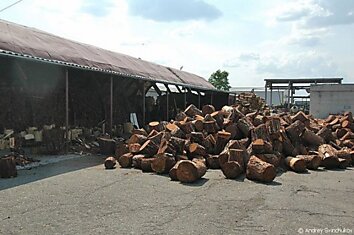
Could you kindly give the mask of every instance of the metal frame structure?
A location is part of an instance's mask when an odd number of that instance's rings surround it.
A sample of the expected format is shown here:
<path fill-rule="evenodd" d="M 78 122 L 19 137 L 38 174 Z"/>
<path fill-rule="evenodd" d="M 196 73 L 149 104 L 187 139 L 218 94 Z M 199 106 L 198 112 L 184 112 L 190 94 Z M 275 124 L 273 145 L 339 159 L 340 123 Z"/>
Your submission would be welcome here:
<path fill-rule="evenodd" d="M 268 87 L 270 90 L 270 104 L 272 105 L 273 100 L 272 93 L 273 90 L 280 90 L 287 91 L 287 105 L 289 109 L 292 104 L 294 104 L 294 99 L 297 98 L 303 98 L 307 99 L 311 97 L 309 96 L 295 96 L 295 91 L 298 90 L 309 90 L 312 83 L 313 84 L 341 84 L 343 79 L 344 78 L 305 78 L 287 79 L 283 78 L 285 79 L 264 79 L 265 83 L 265 100 L 267 103 L 268 99 L 267 95 Z"/>

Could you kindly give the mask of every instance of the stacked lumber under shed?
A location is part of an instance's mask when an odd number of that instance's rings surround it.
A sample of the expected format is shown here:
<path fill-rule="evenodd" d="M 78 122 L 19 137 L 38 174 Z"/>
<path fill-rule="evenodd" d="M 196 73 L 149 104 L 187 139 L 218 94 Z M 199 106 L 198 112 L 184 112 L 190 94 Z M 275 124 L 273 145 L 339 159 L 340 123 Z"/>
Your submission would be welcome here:
<path fill-rule="evenodd" d="M 228 106 L 218 111 L 211 105 L 206 105 L 200 110 L 191 104 L 185 111 L 178 114 L 175 119 L 168 122 L 151 122 L 146 129 L 136 129 L 126 143 L 121 143 L 116 150 L 116 157 L 121 167 L 126 168 L 132 167 L 141 169 L 145 172 L 155 172 L 159 174 L 169 174 L 172 180 L 178 180 L 182 182 L 194 182 L 203 176 L 208 168 L 215 169 L 221 169 L 226 178 L 235 179 L 244 173 L 248 179 L 267 183 L 273 181 L 279 170 L 287 169 L 297 172 L 316 169 L 320 166 L 330 169 L 335 168 L 344 168 L 352 164 L 354 153 L 354 126 L 352 113 L 348 112 L 341 115 L 332 115 L 325 120 L 315 119 L 301 112 L 292 116 L 288 113 L 283 113 L 270 116 L 268 111 L 247 109 L 242 104 L 232 107 Z M 113 159 L 109 158 L 109 166 L 114 167 Z"/>

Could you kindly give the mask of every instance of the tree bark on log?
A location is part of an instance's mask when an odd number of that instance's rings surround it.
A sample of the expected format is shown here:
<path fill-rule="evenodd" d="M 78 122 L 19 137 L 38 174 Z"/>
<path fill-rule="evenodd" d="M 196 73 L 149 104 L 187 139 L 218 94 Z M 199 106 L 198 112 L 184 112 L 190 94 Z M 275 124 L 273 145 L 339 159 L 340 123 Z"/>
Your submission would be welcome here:
<path fill-rule="evenodd" d="M 307 169 L 316 170 L 320 166 L 321 162 L 321 157 L 318 155 L 297 155 L 296 158 L 303 159 L 305 161 L 306 167 Z"/>
<path fill-rule="evenodd" d="M 191 143 L 189 146 L 189 152 L 191 156 L 191 157 L 198 156 L 207 156 L 208 154 L 205 148 L 201 145 L 197 143 Z"/>
<path fill-rule="evenodd" d="M 110 156 L 111 157 L 107 157 L 104 162 L 105 169 L 114 169 L 116 164 L 116 159 L 114 157 Z"/>
<path fill-rule="evenodd" d="M 187 116 L 192 117 L 194 117 L 196 115 L 203 115 L 201 110 L 200 110 L 193 104 L 190 105 L 186 108 L 184 112 Z"/>
<path fill-rule="evenodd" d="M 321 137 L 317 135 L 313 132 L 307 129 L 305 129 L 301 137 L 304 143 L 309 146 L 313 146 L 317 147 L 325 143 L 324 139 Z"/>
<path fill-rule="evenodd" d="M 141 145 L 138 143 L 132 143 L 134 144 L 129 144 L 129 152 L 135 154 L 139 152 L 140 151 Z"/>
<path fill-rule="evenodd" d="M 225 177 L 229 179 L 234 179 L 238 177 L 243 171 L 242 167 L 240 165 L 237 161 L 227 161 L 221 168 L 221 169 Z"/>
<path fill-rule="evenodd" d="M 298 173 L 302 172 L 306 172 L 306 164 L 304 159 L 293 157 L 286 157 L 285 159 L 285 163 L 287 167 L 295 172 L 299 172 Z"/>
<path fill-rule="evenodd" d="M 208 155 L 207 158 L 207 164 L 208 168 L 213 169 L 218 169 L 220 168 L 219 159 L 219 155 Z"/>
<path fill-rule="evenodd" d="M 147 140 L 141 147 L 139 152 L 142 154 L 147 154 L 148 156 L 152 156 L 156 154 L 158 151 L 159 147 L 155 142 L 151 140 Z"/>
<path fill-rule="evenodd" d="M 250 160 L 249 160 L 247 165 L 246 176 L 248 179 L 268 183 L 273 181 L 276 176 L 276 170 L 274 166 L 273 165 L 263 161 L 255 156 L 251 156 Z"/>
<path fill-rule="evenodd" d="M 142 158 L 141 161 L 141 170 L 144 172 L 153 172 L 152 165 L 152 161 L 153 163 L 154 158 Z"/>
<path fill-rule="evenodd" d="M 118 162 L 121 167 L 124 168 L 130 168 L 132 165 L 132 160 L 134 155 L 131 153 L 127 153 L 125 154 L 124 154 L 118 158 Z"/>
<path fill-rule="evenodd" d="M 152 170 L 159 174 L 164 174 L 168 173 L 171 169 L 176 163 L 175 159 L 172 155 L 164 154 L 158 154 L 157 156 L 156 154 L 152 162 Z"/>
<path fill-rule="evenodd" d="M 185 183 L 190 183 L 194 182 L 199 179 L 205 174 L 207 169 L 205 165 L 202 161 L 197 160 L 193 161 L 187 160 L 183 160 L 179 162 L 177 169 L 177 179 L 182 182 Z"/>
<path fill-rule="evenodd" d="M 132 166 L 136 169 L 141 169 L 141 160 L 147 156 L 140 154 L 133 156 L 132 161 Z"/>
<path fill-rule="evenodd" d="M 202 115 L 205 116 L 207 114 L 213 114 L 211 113 L 215 112 L 215 107 L 212 105 L 204 105 L 202 108 Z"/>
<path fill-rule="evenodd" d="M 179 165 L 179 163 L 183 160 L 181 160 L 177 161 L 177 163 L 170 169 L 169 173 L 169 177 L 170 177 L 172 181 L 176 181 L 178 180 L 177 175 L 177 169 Z"/>
<path fill-rule="evenodd" d="M 322 144 L 324 145 L 319 146 L 318 152 L 320 157 L 321 157 L 321 166 L 322 166 L 328 169 L 338 168 L 339 166 L 339 160 L 337 156 L 337 151 L 332 146 L 327 144 Z"/>

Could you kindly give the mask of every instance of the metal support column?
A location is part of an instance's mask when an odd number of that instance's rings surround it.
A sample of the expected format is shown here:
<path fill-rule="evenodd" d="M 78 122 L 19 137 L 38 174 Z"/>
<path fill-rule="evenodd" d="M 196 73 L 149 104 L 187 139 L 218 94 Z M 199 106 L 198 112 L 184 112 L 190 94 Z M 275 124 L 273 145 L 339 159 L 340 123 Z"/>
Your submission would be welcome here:
<path fill-rule="evenodd" d="M 110 124 L 109 128 L 111 137 L 112 137 L 113 131 L 113 77 L 111 74 L 110 79 L 110 119 L 109 126 Z"/>
<path fill-rule="evenodd" d="M 67 155 L 69 151 L 69 79 L 68 68 L 66 68 L 65 75 L 65 126 L 66 136 L 66 140 L 65 151 Z"/>
<path fill-rule="evenodd" d="M 184 88 L 184 109 L 186 109 L 187 103 L 187 90 L 185 86 Z"/>
<path fill-rule="evenodd" d="M 274 105 L 273 104 L 273 92 L 272 83 L 270 86 L 270 106 Z"/>
<path fill-rule="evenodd" d="M 166 90 L 166 121 L 170 120 L 169 119 L 169 93 L 167 88 Z"/>
<path fill-rule="evenodd" d="M 142 103 L 143 101 L 142 108 L 142 117 L 143 127 L 145 126 L 146 120 L 146 116 L 145 101 L 146 103 L 145 94 L 145 81 L 143 81 L 142 86 Z"/>
<path fill-rule="evenodd" d="M 198 108 L 201 109 L 201 95 L 199 91 L 197 91 L 198 93 Z"/>
<path fill-rule="evenodd" d="M 213 105 L 213 92 L 211 92 L 211 103 L 209 104 Z"/>
<path fill-rule="evenodd" d="M 290 91 L 292 87 L 291 81 L 290 83 L 289 81 L 288 88 L 288 92 L 287 90 L 288 95 L 287 99 L 288 103 L 288 107 L 290 110 L 291 105 L 290 107 Z"/>
<path fill-rule="evenodd" d="M 267 103 L 268 99 L 267 101 L 268 96 L 267 92 L 268 92 L 267 88 L 267 84 L 266 82 L 265 89 L 265 101 L 267 105 Z"/>

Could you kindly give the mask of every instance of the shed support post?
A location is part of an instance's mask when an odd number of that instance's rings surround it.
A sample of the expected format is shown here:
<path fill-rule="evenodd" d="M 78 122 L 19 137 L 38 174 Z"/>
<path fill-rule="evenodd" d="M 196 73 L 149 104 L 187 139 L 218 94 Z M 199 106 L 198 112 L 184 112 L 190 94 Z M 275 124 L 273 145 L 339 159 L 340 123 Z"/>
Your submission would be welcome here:
<path fill-rule="evenodd" d="M 211 92 L 211 97 L 210 104 L 213 105 L 213 92 Z"/>
<path fill-rule="evenodd" d="M 65 129 L 66 135 L 65 141 L 66 139 L 65 150 L 66 154 L 68 154 L 69 150 L 69 79 L 68 68 L 66 68 L 65 73 Z"/>
<path fill-rule="evenodd" d="M 111 137 L 112 137 L 113 131 L 113 77 L 111 74 L 110 79 L 110 124 L 109 122 L 110 127 L 109 128 Z"/>
<path fill-rule="evenodd" d="M 185 86 L 184 88 L 184 109 L 186 109 L 187 103 L 187 90 Z"/>
<path fill-rule="evenodd" d="M 199 91 L 198 92 L 198 108 L 201 109 L 201 95 Z"/>
<path fill-rule="evenodd" d="M 267 105 L 267 94 L 268 96 L 267 91 L 267 87 L 268 85 L 266 81 L 265 88 L 265 101 Z"/>
<path fill-rule="evenodd" d="M 274 105 L 273 104 L 273 89 L 271 84 L 270 86 L 270 106 Z"/>
<path fill-rule="evenodd" d="M 142 86 L 142 117 L 143 127 L 145 126 L 146 120 L 146 115 L 145 102 L 146 104 L 145 95 L 145 81 L 143 81 Z"/>
<path fill-rule="evenodd" d="M 170 120 L 169 119 L 169 93 L 167 88 L 166 90 L 166 121 Z"/>

